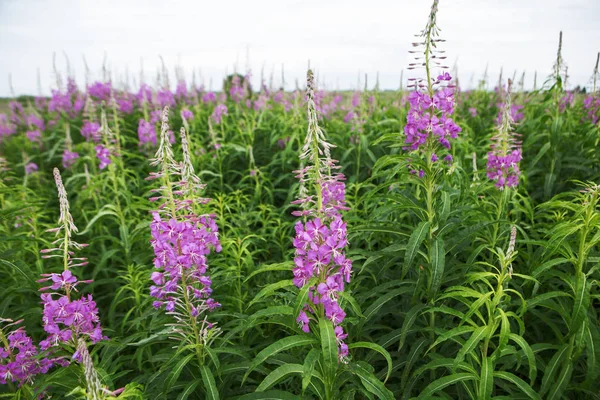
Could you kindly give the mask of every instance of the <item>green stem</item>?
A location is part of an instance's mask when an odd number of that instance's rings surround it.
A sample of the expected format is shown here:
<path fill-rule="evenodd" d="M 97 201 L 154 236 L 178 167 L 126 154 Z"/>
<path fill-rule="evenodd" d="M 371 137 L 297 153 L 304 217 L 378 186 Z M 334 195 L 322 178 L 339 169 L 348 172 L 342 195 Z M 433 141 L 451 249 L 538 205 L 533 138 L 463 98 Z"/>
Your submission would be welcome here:
<path fill-rule="evenodd" d="M 241 260 L 241 255 L 240 251 L 241 243 L 238 247 L 237 262 L 238 269 L 237 274 L 237 295 L 239 307 L 239 312 L 242 313 L 243 311 L 242 288 L 242 270 L 243 266 Z"/>

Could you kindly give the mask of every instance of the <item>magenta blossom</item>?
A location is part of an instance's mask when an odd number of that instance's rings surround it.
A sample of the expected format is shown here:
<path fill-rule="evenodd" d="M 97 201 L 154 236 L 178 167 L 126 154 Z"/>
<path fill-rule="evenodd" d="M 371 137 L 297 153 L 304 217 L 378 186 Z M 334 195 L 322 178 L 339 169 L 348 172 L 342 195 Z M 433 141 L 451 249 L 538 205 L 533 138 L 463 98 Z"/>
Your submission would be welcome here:
<path fill-rule="evenodd" d="M 406 136 L 407 150 L 416 150 L 420 148 L 424 145 L 429 137 L 433 137 L 445 148 L 450 149 L 450 139 L 457 138 L 461 128 L 452 120 L 451 116 L 454 111 L 455 101 L 453 95 L 453 91 L 448 88 L 443 88 L 436 91 L 432 99 L 427 93 L 416 91 L 410 93 L 409 98 L 410 108 L 407 118 L 407 123 L 404 130 Z"/>
<path fill-rule="evenodd" d="M 142 146 L 150 142 L 154 147 L 157 143 L 157 136 L 154 124 L 148 122 L 140 118 L 138 126 L 138 131 L 139 145 Z"/>
<path fill-rule="evenodd" d="M 110 82 L 94 82 L 93 84 L 89 85 L 87 89 L 89 95 L 99 100 L 103 101 L 107 101 L 111 98 L 112 86 Z"/>
<path fill-rule="evenodd" d="M 81 129 L 81 133 L 84 138 L 88 141 L 93 140 L 91 141 L 98 142 L 100 139 L 100 128 L 101 128 L 99 124 L 95 122 L 85 121 Z"/>
<path fill-rule="evenodd" d="M 38 165 L 32 162 L 29 162 L 29 163 L 25 165 L 25 174 L 28 175 L 32 174 L 34 172 L 38 171 Z"/>
<path fill-rule="evenodd" d="M 35 376 L 39 374 L 45 374 L 56 364 L 64 365 L 64 360 L 48 357 L 40 357 L 37 346 L 33 342 L 33 341 L 27 334 L 24 328 L 20 327 L 6 335 L 6 343 L 0 343 L 0 384 L 6 384 L 9 382 L 18 382 L 20 386 L 28 383 L 32 383 Z M 19 321 L 15 323 L 11 323 L 6 327 L 18 323 Z M 7 320 L 0 320 L 3 322 Z"/>
<path fill-rule="evenodd" d="M 492 152 L 488 152 L 487 173 L 487 177 L 491 180 L 496 181 L 495 186 L 500 189 L 508 188 L 517 186 L 520 173 L 519 167 L 518 165 L 522 158 L 521 151 L 520 149 L 516 149 L 505 155 L 499 155 Z"/>
<path fill-rule="evenodd" d="M 224 104 L 218 104 L 215 108 L 211 116 L 212 120 L 217 124 L 220 124 L 224 115 L 228 115 L 228 109 L 226 105 Z"/>
<path fill-rule="evenodd" d="M 64 168 L 70 168 L 75 162 L 79 157 L 79 153 L 71 151 L 67 149 L 65 149 L 62 156 L 62 164 Z"/>
<path fill-rule="evenodd" d="M 102 145 L 98 145 L 95 147 L 96 155 L 97 157 L 100 162 L 99 167 L 101 170 L 105 168 L 109 165 L 111 164 L 110 153 L 109 149 L 105 147 Z"/>
<path fill-rule="evenodd" d="M 181 112 L 181 118 L 187 121 L 192 120 L 194 117 L 193 112 L 188 109 L 183 109 Z"/>
<path fill-rule="evenodd" d="M 26 132 L 26 136 L 30 142 L 35 143 L 41 144 L 41 132 L 38 130 L 32 130 Z"/>

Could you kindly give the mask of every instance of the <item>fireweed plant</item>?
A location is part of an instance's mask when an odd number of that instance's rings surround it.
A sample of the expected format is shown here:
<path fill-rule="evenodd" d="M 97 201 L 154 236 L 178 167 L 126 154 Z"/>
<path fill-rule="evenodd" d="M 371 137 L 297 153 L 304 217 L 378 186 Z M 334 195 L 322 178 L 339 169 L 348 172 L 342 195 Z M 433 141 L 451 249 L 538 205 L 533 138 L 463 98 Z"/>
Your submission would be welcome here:
<path fill-rule="evenodd" d="M 348 355 L 348 347 L 343 341 L 347 336 L 341 325 L 346 315 L 339 303 L 339 292 L 343 292 L 345 284 L 349 283 L 352 270 L 352 261 L 346 257 L 344 250 L 348 243 L 346 225 L 342 218 L 341 211 L 346 210 L 344 175 L 332 172 L 337 166 L 330 153 L 331 145 L 325 139 L 323 131 L 319 128 L 314 101 L 314 74 L 309 69 L 307 81 L 308 130 L 300 158 L 302 164 L 309 164 L 297 172 L 300 183 L 299 199 L 293 202 L 301 206 L 302 211 L 295 211 L 292 215 L 305 217 L 305 223 L 300 221 L 295 225 L 296 235 L 294 241 L 295 253 L 294 284 L 301 289 L 309 285 L 307 294 L 310 304 L 305 305 L 296 320 L 304 332 L 310 332 L 310 322 L 325 317 L 333 324 L 338 342 L 338 354 L 340 361 L 345 362 Z"/>
<path fill-rule="evenodd" d="M 417 187 L 424 191 L 426 208 L 425 218 L 411 236 L 411 241 L 419 243 L 426 239 L 427 255 L 427 267 L 423 279 L 429 303 L 433 303 L 438 293 L 444 269 L 445 247 L 444 239 L 440 232 L 440 218 L 436 216 L 435 204 L 441 178 L 448 164 L 452 163 L 453 157 L 449 152 L 452 139 L 456 139 L 461 129 L 452 118 L 455 106 L 453 85 L 449 84 L 452 78 L 448 72 L 442 72 L 436 78 L 433 71 L 436 67 L 442 71 L 448 68 L 441 64 L 446 57 L 438 47 L 444 40 L 439 38 L 439 30 L 437 23 L 438 2 L 434 1 L 424 30 L 418 36 L 420 41 L 413 43 L 415 59 L 408 69 L 425 68 L 425 78 L 410 78 L 409 88 L 415 89 L 409 93 L 409 109 L 404 129 L 406 146 L 402 149 L 410 152 L 411 174 L 415 175 Z M 410 257 L 406 260 L 403 275 L 407 273 L 407 269 L 412 261 Z M 435 314 L 431 313 L 431 327 L 433 335 Z M 450 202 L 446 197 L 441 201 Z"/>
<path fill-rule="evenodd" d="M 257 389 L 258 393 L 265 391 L 287 375 L 298 374 L 302 375 L 302 392 L 309 390 L 320 399 L 336 399 L 344 393 L 359 392 L 381 398 L 392 399 L 393 395 L 375 375 L 362 363 L 350 362 L 349 348 L 364 348 L 376 351 L 389 361 L 386 380 L 391 372 L 390 355 L 382 347 L 372 343 L 359 342 L 348 345 L 345 341 L 348 336 L 341 325 L 347 315 L 341 304 L 343 299 L 351 301 L 351 296 L 344 294 L 344 288 L 350 281 L 353 263 L 344 255 L 347 244 L 347 229 L 341 213 L 346 209 L 344 175 L 334 171 L 340 168 L 331 157 L 332 144 L 327 142 L 323 131 L 319 126 L 315 98 L 314 74 L 310 69 L 307 74 L 306 104 L 308 117 L 308 126 L 304 144 L 300 154 L 300 170 L 295 171 L 300 182 L 298 198 L 291 203 L 301 208 L 291 213 L 303 219 L 295 224 L 293 283 L 299 290 L 293 316 L 299 330 L 304 333 L 284 338 L 261 350 L 251 364 L 243 380 L 263 362 L 290 348 L 312 345 L 302 364 L 284 364 L 266 376 Z"/>
<path fill-rule="evenodd" d="M 205 390 L 209 396 L 215 397 L 214 377 L 206 365 L 205 359 L 210 352 L 210 346 L 221 330 L 207 320 L 207 314 L 221 305 L 212 298 L 212 282 L 208 272 L 208 256 L 212 250 L 221 251 L 217 225 L 213 215 L 197 213 L 198 205 L 206 204 L 210 200 L 197 196 L 204 186 L 194 172 L 190 157 L 190 151 L 185 129 L 181 129 L 183 162 L 179 163 L 175 161 L 169 138 L 169 128 L 168 121 L 169 107 L 165 106 L 162 116 L 162 123 L 159 146 L 154 159 L 150 163 L 160 168 L 160 172 L 150 174 L 149 179 L 159 179 L 163 185 L 158 189 L 152 190 L 158 195 L 151 198 L 152 202 L 158 202 L 159 206 L 152 212 L 153 220 L 150 226 L 152 238 L 151 243 L 155 253 L 154 266 L 159 270 L 152 273 L 151 279 L 154 284 L 150 288 L 150 295 L 157 299 L 153 304 L 156 309 L 163 309 L 177 321 L 171 325 L 170 337 L 184 344 L 177 351 L 190 351 L 194 354 L 205 383 Z M 189 357 L 183 359 L 189 362 Z"/>
<path fill-rule="evenodd" d="M 499 77 L 482 70 L 475 89 L 467 89 L 448 68 L 437 26 L 447 3 L 436 1 L 413 50 L 415 75 L 392 92 L 379 89 L 376 77 L 362 75 L 352 90 L 325 90 L 316 73 L 311 95 L 289 75 L 252 77 L 249 66 L 216 82 L 176 64 L 175 80 L 163 62 L 157 72 L 143 69 L 134 79 L 109 70 L 107 59 L 98 74 L 86 66 L 85 83 L 75 81 L 71 63 L 61 72 L 56 61 L 54 87 L 49 95 L 0 99 L 0 398 L 235 399 L 445 398 L 450 399 L 597 399 L 600 374 L 599 257 L 600 102 L 596 53 L 585 55 L 594 71 L 585 94 L 566 73 L 565 40 L 546 71 L 516 73 L 509 91 L 506 71 Z M 53 170 L 60 169 L 72 219 L 80 230 L 70 234 L 70 241 L 90 243 L 84 250 L 70 247 L 65 271 L 64 252 L 48 232 L 61 217 Z M 68 315 L 53 313 L 54 303 L 82 309 Z M 83 324 L 82 314 L 100 317 L 101 323 Z M 169 127 L 163 128 L 163 107 L 169 106 Z M 164 163 L 149 165 L 157 150 Z M 104 390 L 125 387 L 121 394 Z M 45 311 L 39 294 L 50 304 Z"/>
<path fill-rule="evenodd" d="M 509 79 L 505 91 L 503 91 L 504 101 L 499 120 L 500 124 L 497 128 L 497 132 L 492 138 L 491 151 L 487 153 L 486 174 L 487 178 L 492 182 L 499 192 L 494 195 L 489 196 L 483 203 L 492 199 L 493 206 L 496 210 L 495 217 L 496 224 L 493 225 L 489 244 L 494 248 L 497 244 L 498 235 L 501 233 L 501 225 L 507 216 L 506 214 L 508 206 L 512 203 L 512 199 L 515 192 L 514 189 L 518 185 L 521 172 L 519 166 L 522 157 L 520 135 L 512 131 L 512 126 L 514 122 L 512 96 L 512 86 L 513 82 Z"/>
<path fill-rule="evenodd" d="M 87 342 L 94 344 L 107 339 L 102 332 L 97 306 L 91 294 L 76 297 L 78 286 L 91 282 L 84 280 L 78 280 L 71 270 L 87 265 L 87 259 L 83 257 L 74 257 L 75 251 L 87 246 L 74 241 L 72 236 L 77 230 L 70 212 L 69 203 L 59 170 L 55 167 L 53 173 L 58 192 L 60 212 L 58 227 L 48 230 L 56 234 L 57 239 L 52 242 L 53 248 L 41 250 L 45 259 L 57 258 L 62 259 L 63 272 L 59 273 L 42 274 L 43 278 L 37 281 L 49 285 L 39 289 L 43 292 L 41 296 L 43 308 L 42 321 L 44 330 L 48 335 L 46 339 L 40 342 L 40 349 L 45 351 L 50 350 L 50 355 L 57 347 L 63 347 L 71 357 L 62 357 L 57 360 L 63 366 L 68 365 L 70 359 L 81 364 L 83 368 L 85 384 L 84 388 L 79 389 L 78 393 L 86 398 L 95 400 L 106 399 L 120 393 L 125 389 L 121 389 L 114 393 L 103 387 L 98 377 L 94 363 L 88 351 Z M 50 369 L 51 365 L 41 371 Z"/>
<path fill-rule="evenodd" d="M 415 319 L 428 313 L 428 341 L 430 345 L 436 339 L 436 303 L 444 277 L 447 273 L 446 256 L 447 251 L 446 236 L 447 232 L 452 229 L 453 221 L 448 219 L 452 201 L 449 191 L 442 191 L 446 172 L 452 173 L 454 167 L 447 168 L 453 163 L 451 140 L 455 142 L 461 129 L 452 118 L 456 105 L 451 75 L 447 71 L 444 61 L 447 57 L 439 47 L 444 40 L 439 37 L 440 31 L 437 25 L 438 1 L 434 1 L 424 29 L 417 35 L 418 41 L 412 43 L 414 60 L 409 66 L 410 70 L 424 70 L 425 77 L 409 78 L 408 110 L 404 127 L 404 143 L 402 149 L 406 153 L 396 158 L 400 165 L 408 169 L 416 188 L 414 196 L 416 215 L 420 222 L 410 235 L 401 271 L 401 279 L 416 276 L 415 286 L 412 290 L 413 305 L 407 316 L 413 319 L 406 323 L 413 323 Z M 399 348 L 403 347 L 409 326 L 406 325 L 399 341 Z M 397 295 L 409 293 L 412 288 L 406 286 L 394 290 Z M 402 379 L 405 385 L 412 365 L 408 364 Z M 422 351 L 427 342 L 423 340 L 416 351 Z M 435 381 L 435 371 L 431 371 L 430 379 Z M 419 261 L 418 269 L 413 271 L 415 261 Z M 388 192 L 393 190 L 393 185 L 388 187 Z M 410 279 L 401 285 L 412 283 Z M 425 247 L 425 252 L 420 251 L 421 246 Z M 394 162 L 390 159 L 385 162 Z"/>

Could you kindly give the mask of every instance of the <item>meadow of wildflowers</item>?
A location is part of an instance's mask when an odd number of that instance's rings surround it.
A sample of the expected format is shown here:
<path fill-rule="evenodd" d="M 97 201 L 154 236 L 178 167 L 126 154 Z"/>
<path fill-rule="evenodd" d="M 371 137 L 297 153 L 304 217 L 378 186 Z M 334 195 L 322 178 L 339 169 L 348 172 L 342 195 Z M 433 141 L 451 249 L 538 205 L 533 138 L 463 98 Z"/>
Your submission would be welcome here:
<path fill-rule="evenodd" d="M 249 85 L 251 72 L 227 76 L 218 92 L 179 78 L 173 89 L 164 70 L 154 86 L 142 82 L 134 91 L 105 78 L 79 87 L 71 76 L 58 74 L 52 97 L 12 98 L 0 120 L 0 396 L 9 399 L 522 399 L 600 399 L 600 83 L 597 58 L 590 61 L 591 80 L 586 92 L 567 89 L 561 32 L 556 59 L 544 84 L 528 92 L 512 79 L 500 78 L 491 91 L 485 78 L 476 90 L 462 90 L 445 61 L 436 0 L 411 49 L 410 77 L 404 90 L 335 92 L 320 89 L 310 69 L 305 84 L 290 93 L 263 82 L 259 89 Z"/>

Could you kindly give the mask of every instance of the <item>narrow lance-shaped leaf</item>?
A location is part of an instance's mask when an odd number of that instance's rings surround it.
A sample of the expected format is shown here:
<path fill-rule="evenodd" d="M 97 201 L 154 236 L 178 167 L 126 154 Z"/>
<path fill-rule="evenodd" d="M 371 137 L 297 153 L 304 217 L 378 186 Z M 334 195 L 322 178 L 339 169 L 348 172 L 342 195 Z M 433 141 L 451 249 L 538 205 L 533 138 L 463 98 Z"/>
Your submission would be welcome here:
<path fill-rule="evenodd" d="M 293 336 L 285 337 L 261 350 L 254 359 L 249 367 L 242 380 L 243 384 L 250 373 L 258 366 L 271 357 L 283 351 L 296 347 L 309 345 L 318 342 L 313 337 L 306 335 L 295 335 Z"/>
<path fill-rule="evenodd" d="M 360 348 L 364 348 L 372 350 L 377 352 L 383 356 L 387 362 L 388 367 L 387 370 L 385 382 L 388 380 L 391 373 L 393 365 L 392 359 L 388 351 L 387 351 L 381 346 L 374 343 L 368 342 L 356 342 L 349 345 L 348 346 L 349 349 Z"/>
<path fill-rule="evenodd" d="M 323 366 L 323 370 L 325 374 L 325 378 L 330 382 L 333 382 L 338 365 L 338 356 L 337 341 L 332 323 L 328 320 L 324 318 L 319 318 L 319 328 L 321 340 Z"/>
<path fill-rule="evenodd" d="M 318 360 L 320 353 L 316 348 L 312 348 L 306 357 L 303 365 L 302 384 L 302 392 L 304 392 L 309 385 L 311 381 L 315 367 L 315 365 Z"/>
<path fill-rule="evenodd" d="M 365 369 L 361 366 L 357 364 L 353 364 L 351 370 L 355 375 L 359 377 L 363 385 L 367 391 L 376 395 L 378 399 L 390 400 L 394 400 L 394 395 L 390 390 L 386 388 L 384 384 L 380 381 L 370 372 Z"/>
<path fill-rule="evenodd" d="M 430 300 L 435 299 L 440 288 L 445 268 L 445 247 L 443 239 L 438 237 L 434 241 L 432 250 L 431 271 L 431 276 L 429 284 L 429 292 L 428 296 Z"/>
<path fill-rule="evenodd" d="M 200 369 L 206 395 L 206 399 L 211 400 L 219 400 L 219 393 L 215 381 L 214 377 L 210 369 L 206 366 L 202 366 Z"/>
<path fill-rule="evenodd" d="M 541 400 L 540 396 L 531 386 L 521 379 L 513 374 L 509 372 L 505 371 L 494 371 L 494 377 L 500 379 L 510 382 L 517 386 L 520 390 L 530 398 L 536 400 Z"/>
<path fill-rule="evenodd" d="M 426 398 L 443 389 L 449 386 L 454 385 L 461 382 L 473 380 L 477 380 L 477 376 L 471 373 L 458 373 L 442 377 L 432 382 L 420 393 L 419 398 Z"/>
<path fill-rule="evenodd" d="M 406 276 L 411 265 L 417 253 L 419 248 L 426 236 L 429 229 L 430 225 L 429 221 L 422 221 L 414 230 L 410 236 L 405 254 L 404 262 L 402 270 L 402 277 Z"/>
<path fill-rule="evenodd" d="M 481 369 L 479 382 L 478 399 L 481 400 L 487 400 L 491 398 L 493 387 L 493 380 L 494 382 L 493 374 L 494 370 L 492 358 L 484 355 L 482 359 L 481 365 Z"/>
<path fill-rule="evenodd" d="M 303 371 L 303 366 L 299 364 L 284 364 L 277 368 L 268 375 L 265 378 L 257 388 L 255 392 L 262 392 L 270 388 L 278 382 L 283 379 L 292 374 L 296 374 L 301 375 Z"/>
<path fill-rule="evenodd" d="M 402 325 L 401 332 L 400 342 L 399 343 L 398 350 L 399 352 L 402 348 L 406 339 L 407 334 L 409 329 L 410 329 L 421 312 L 426 306 L 425 304 L 417 304 L 410 309 L 406 314 L 405 318 Z"/>
<path fill-rule="evenodd" d="M 571 335 L 575 335 L 581 327 L 586 316 L 590 301 L 589 287 L 586 281 L 586 275 L 580 271 L 576 273 L 575 282 L 575 288 L 574 286 L 575 295 L 571 317 L 571 323 L 569 329 Z"/>
<path fill-rule="evenodd" d="M 467 341 L 459 352 L 455 359 L 455 363 L 457 364 L 463 361 L 466 354 L 467 354 L 474 350 L 481 340 L 482 340 L 487 336 L 490 329 L 488 326 L 483 326 L 476 329 Z"/>

